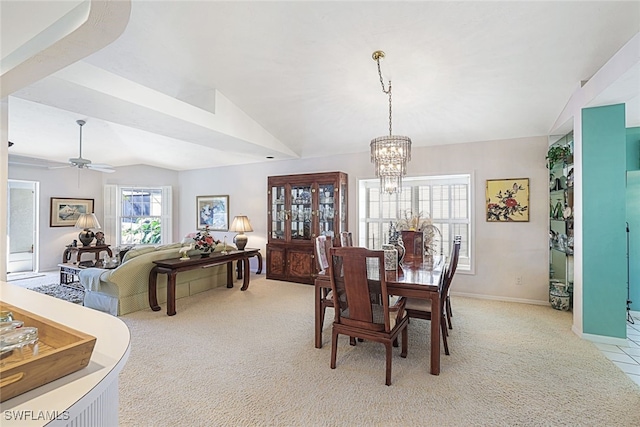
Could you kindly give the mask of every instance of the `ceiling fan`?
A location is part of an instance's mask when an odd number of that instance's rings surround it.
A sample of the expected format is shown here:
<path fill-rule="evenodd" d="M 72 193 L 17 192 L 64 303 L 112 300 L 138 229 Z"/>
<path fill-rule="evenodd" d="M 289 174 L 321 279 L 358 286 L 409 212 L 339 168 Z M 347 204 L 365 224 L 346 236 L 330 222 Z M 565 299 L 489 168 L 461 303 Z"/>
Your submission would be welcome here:
<path fill-rule="evenodd" d="M 105 164 L 92 163 L 91 160 L 82 157 L 82 128 L 86 121 L 82 120 L 77 120 L 76 122 L 80 127 L 79 150 L 79 157 L 75 158 L 70 158 L 69 161 L 70 167 L 76 167 L 80 169 L 84 168 L 101 172 L 107 173 L 111 173 L 115 172 L 111 165 Z M 51 167 L 51 169 L 58 168 L 56 167 Z"/>

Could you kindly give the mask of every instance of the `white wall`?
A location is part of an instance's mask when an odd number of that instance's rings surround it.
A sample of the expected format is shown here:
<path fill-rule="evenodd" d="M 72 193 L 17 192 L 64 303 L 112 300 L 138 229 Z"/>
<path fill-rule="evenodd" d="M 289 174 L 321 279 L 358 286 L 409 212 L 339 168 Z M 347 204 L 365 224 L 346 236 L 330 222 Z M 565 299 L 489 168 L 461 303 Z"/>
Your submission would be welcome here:
<path fill-rule="evenodd" d="M 407 175 L 471 173 L 474 181 L 475 246 L 474 251 L 475 274 L 458 274 L 452 286 L 452 292 L 471 294 L 508 300 L 548 303 L 548 172 L 545 166 L 545 157 L 549 141 L 543 137 L 414 148 Z M 196 195 L 230 195 L 230 217 L 241 214 L 249 216 L 255 232 L 248 234 L 250 247 L 258 247 L 265 253 L 267 233 L 267 177 L 273 175 L 335 171 L 343 171 L 349 175 L 349 230 L 357 231 L 357 179 L 374 177 L 368 152 L 303 160 L 275 161 L 256 164 L 181 172 L 179 176 L 180 194 L 179 198 L 180 212 L 178 234 L 183 235 L 196 230 Z M 485 194 L 485 181 L 490 178 L 530 178 L 530 221 L 526 223 L 486 223 L 484 214 Z M 217 232 L 216 237 L 228 236 L 230 242 L 234 234 Z M 517 276 L 522 277 L 522 285 L 516 285 Z"/>
<path fill-rule="evenodd" d="M 407 175 L 471 173 L 474 185 L 474 270 L 472 274 L 458 273 L 452 285 L 452 292 L 513 301 L 548 303 L 548 172 L 544 164 L 548 141 L 546 136 L 542 137 L 414 148 Z M 357 179 L 374 177 L 368 152 L 303 160 L 272 161 L 256 164 L 178 172 L 146 166 L 121 167 L 112 175 L 83 170 L 79 183 L 77 169 L 62 169 L 52 170 L 11 166 L 8 178 L 39 181 L 41 190 L 40 205 L 40 270 L 56 269 L 65 246 L 77 237 L 78 230 L 71 228 L 49 228 L 49 197 L 78 197 L 95 199 L 95 211 L 99 218 L 103 217 L 102 189 L 104 184 L 137 185 L 170 185 L 174 188 L 174 241 L 196 229 L 196 195 L 230 195 L 230 217 L 243 214 L 250 218 L 254 231 L 248 234 L 250 247 L 260 248 L 265 255 L 267 232 L 267 177 L 273 175 L 335 171 L 343 171 L 349 175 L 349 229 L 357 232 Z M 530 221 L 525 223 L 486 223 L 484 213 L 486 179 L 523 178 L 530 178 Z M 214 236 L 231 241 L 235 233 L 216 232 Z M 516 285 L 516 278 L 522 276 L 522 285 Z"/>
<path fill-rule="evenodd" d="M 40 271 L 56 270 L 58 264 L 62 262 L 62 258 L 65 247 L 78 237 L 80 230 L 73 227 L 50 227 L 50 197 L 79 198 L 85 198 L 94 199 L 94 211 L 101 222 L 103 212 L 102 195 L 103 191 L 102 174 L 97 172 L 72 168 L 52 169 L 16 166 L 11 165 L 7 174 L 9 179 L 36 181 L 40 183 L 40 193 L 38 210 L 39 218 L 39 240 L 37 241 Z"/>

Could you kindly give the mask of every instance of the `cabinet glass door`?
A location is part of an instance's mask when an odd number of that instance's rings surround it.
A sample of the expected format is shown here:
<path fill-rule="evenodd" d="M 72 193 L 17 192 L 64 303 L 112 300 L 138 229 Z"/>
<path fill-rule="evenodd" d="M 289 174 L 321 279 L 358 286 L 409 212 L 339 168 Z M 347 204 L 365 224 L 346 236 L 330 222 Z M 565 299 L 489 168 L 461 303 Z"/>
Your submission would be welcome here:
<path fill-rule="evenodd" d="M 271 239 L 284 240 L 286 227 L 287 213 L 285 206 L 285 186 L 273 186 L 271 189 Z"/>
<path fill-rule="evenodd" d="M 291 185 L 291 240 L 311 240 L 312 216 L 312 204 L 311 193 L 312 195 L 311 185 Z"/>
<path fill-rule="evenodd" d="M 335 196 L 335 188 L 333 184 L 319 184 L 318 187 L 319 191 L 318 196 L 319 207 L 318 208 L 319 230 L 318 231 L 319 235 L 324 235 L 333 239 L 335 236 L 335 218 L 336 214 L 335 210 L 336 202 L 334 198 Z"/>

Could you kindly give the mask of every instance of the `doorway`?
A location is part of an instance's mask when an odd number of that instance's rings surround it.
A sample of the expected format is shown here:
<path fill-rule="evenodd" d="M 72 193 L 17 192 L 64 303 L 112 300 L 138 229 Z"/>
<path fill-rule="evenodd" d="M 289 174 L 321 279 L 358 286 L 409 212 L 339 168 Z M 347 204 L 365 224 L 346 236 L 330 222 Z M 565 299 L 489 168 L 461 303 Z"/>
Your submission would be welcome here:
<path fill-rule="evenodd" d="M 30 272 L 38 272 L 36 239 L 38 231 L 38 183 L 32 181 L 8 180 L 7 243 L 7 273 Z"/>

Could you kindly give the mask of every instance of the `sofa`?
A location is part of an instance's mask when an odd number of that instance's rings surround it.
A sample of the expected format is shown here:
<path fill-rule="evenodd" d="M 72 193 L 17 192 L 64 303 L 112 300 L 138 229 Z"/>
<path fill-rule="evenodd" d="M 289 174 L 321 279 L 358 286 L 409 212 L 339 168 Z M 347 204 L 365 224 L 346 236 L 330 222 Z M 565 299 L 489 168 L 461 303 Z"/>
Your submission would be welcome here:
<path fill-rule="evenodd" d="M 180 257 L 179 249 L 183 247 L 183 243 L 176 243 L 152 247 L 137 247 L 126 252 L 117 268 L 113 269 L 88 268 L 80 271 L 79 280 L 85 291 L 84 302 L 85 306 L 117 316 L 149 308 L 148 293 L 148 285 L 149 273 L 154 266 L 153 261 Z M 187 271 L 179 273 L 176 277 L 176 299 L 196 294 L 220 286 L 227 286 L 226 264 L 210 268 Z M 158 303 L 166 303 L 166 274 L 158 275 L 157 289 Z M 224 244 L 217 244 L 213 252 L 219 252 L 225 249 Z M 201 252 L 196 250 L 191 250 L 188 256 L 200 256 Z M 227 251 L 232 246 L 227 244 Z"/>

